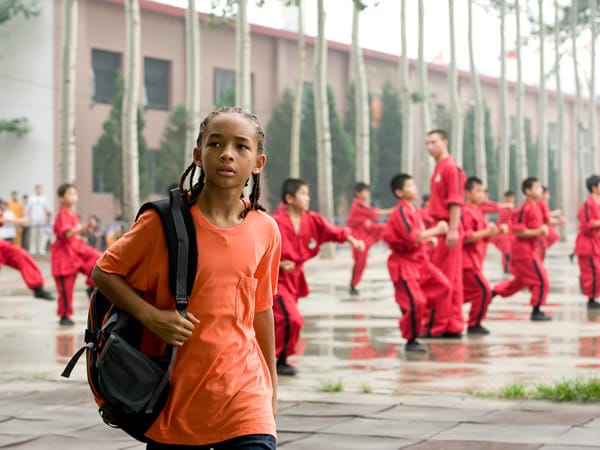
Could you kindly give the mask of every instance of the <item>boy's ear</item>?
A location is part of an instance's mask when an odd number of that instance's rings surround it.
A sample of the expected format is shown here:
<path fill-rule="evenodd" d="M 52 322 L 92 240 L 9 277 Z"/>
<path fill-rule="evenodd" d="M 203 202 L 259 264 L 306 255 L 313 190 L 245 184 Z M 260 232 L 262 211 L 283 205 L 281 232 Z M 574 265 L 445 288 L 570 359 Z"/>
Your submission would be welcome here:
<path fill-rule="evenodd" d="M 253 174 L 257 174 L 261 173 L 264 168 L 266 161 L 267 158 L 265 154 L 259 154 L 257 157 L 257 161 L 255 166 L 252 171 Z"/>
<path fill-rule="evenodd" d="M 201 148 L 197 147 L 194 147 L 193 152 L 193 160 L 195 164 L 199 167 L 201 167 L 201 157 L 202 151 L 201 153 Z"/>

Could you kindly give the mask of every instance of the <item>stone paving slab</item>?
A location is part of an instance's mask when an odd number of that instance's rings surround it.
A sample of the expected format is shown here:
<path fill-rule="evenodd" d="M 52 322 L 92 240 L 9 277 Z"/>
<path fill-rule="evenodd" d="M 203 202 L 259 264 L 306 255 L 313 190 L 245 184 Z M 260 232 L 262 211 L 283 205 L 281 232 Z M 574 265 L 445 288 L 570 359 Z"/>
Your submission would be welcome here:
<path fill-rule="evenodd" d="M 531 425 L 509 424 L 487 424 L 461 423 L 450 429 L 441 432 L 432 438 L 434 440 L 450 440 L 479 441 L 485 438 L 485 441 L 511 443 L 536 444 L 554 443 L 561 436 L 568 432 L 572 428 L 568 426 L 550 425 Z M 596 439 L 595 441 L 582 443 L 583 444 L 595 444 L 599 441 Z"/>
<path fill-rule="evenodd" d="M 445 441 L 426 442 L 408 446 L 409 447 L 401 447 L 402 449 L 413 450 L 483 450 L 532 450 L 539 449 L 540 445 L 530 444 L 521 444 L 501 443 L 485 441 L 455 441 L 443 440 Z"/>

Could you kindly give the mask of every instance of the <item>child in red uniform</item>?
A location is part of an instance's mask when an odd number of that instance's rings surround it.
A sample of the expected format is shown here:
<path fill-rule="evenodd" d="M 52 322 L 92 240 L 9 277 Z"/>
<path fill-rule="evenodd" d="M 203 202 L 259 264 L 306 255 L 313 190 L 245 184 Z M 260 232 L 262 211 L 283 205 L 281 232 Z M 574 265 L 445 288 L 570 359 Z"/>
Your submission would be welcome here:
<path fill-rule="evenodd" d="M 547 321 L 552 319 L 539 309 L 545 304 L 549 289 L 549 282 L 547 272 L 542 260 L 543 240 L 548 234 L 548 225 L 544 223 L 542 211 L 538 204 L 542 196 L 542 185 L 536 177 L 529 177 L 522 182 L 522 191 L 527 198 L 515 210 L 512 217 L 511 230 L 514 235 L 511 252 L 510 270 L 514 277 L 499 283 L 493 288 L 492 296 L 497 294 L 503 297 L 511 296 L 525 287 L 531 291 L 531 304 L 533 309 L 530 317 L 532 321 Z"/>
<path fill-rule="evenodd" d="M 498 228 L 506 227 L 506 229 L 510 229 L 511 218 L 514 207 L 515 195 L 513 191 L 509 190 L 504 193 L 503 202 L 505 206 L 499 208 L 498 212 L 498 216 L 496 224 Z M 506 274 L 510 273 L 509 268 L 511 245 L 513 237 L 510 233 L 501 233 L 490 241 L 499 249 L 502 254 L 502 265 L 504 273 Z"/>
<path fill-rule="evenodd" d="M 446 221 L 441 221 L 432 227 L 426 230 L 418 210 L 412 203 L 417 196 L 417 188 L 411 176 L 406 174 L 398 174 L 391 180 L 390 185 L 393 193 L 399 200 L 388 220 L 383 238 L 392 251 L 388 260 L 388 270 L 394 286 L 395 298 L 402 313 L 399 326 L 402 335 L 407 341 L 404 349 L 408 352 L 426 352 L 427 348 L 417 340 L 423 330 L 422 321 L 427 306 L 432 312 L 430 321 L 423 333 L 431 338 L 441 335 L 446 328 L 448 301 L 450 287 L 447 279 L 439 269 L 432 265 L 425 251 L 425 247 L 432 240 L 437 242 L 436 236 L 446 233 L 448 227 Z"/>
<path fill-rule="evenodd" d="M 461 220 L 464 232 L 463 249 L 463 283 L 464 303 L 471 302 L 467 333 L 483 335 L 489 334 L 489 330 L 481 325 L 486 315 L 491 298 L 491 288 L 487 279 L 483 273 L 483 263 L 488 239 L 495 237 L 500 232 L 493 222 L 487 223 L 483 212 L 479 206 L 484 196 L 484 188 L 481 180 L 475 177 L 469 177 L 465 185 L 466 202 L 463 206 Z"/>
<path fill-rule="evenodd" d="M 542 255 L 542 259 L 545 259 L 546 250 L 553 245 L 559 240 L 560 236 L 559 232 L 553 227 L 563 225 L 565 221 L 560 209 L 550 210 L 549 201 L 551 196 L 550 192 L 546 186 L 543 186 L 543 194 L 542 198 L 538 203 L 542 211 L 544 221 L 548 226 L 549 229 L 548 234 L 543 241 Z"/>
<path fill-rule="evenodd" d="M 51 293 L 44 289 L 44 279 L 42 274 L 35 261 L 27 251 L 7 241 L 0 240 L 0 267 L 6 265 L 19 271 L 28 288 L 32 290 L 34 297 L 46 300 L 53 300 L 54 298 Z M 13 223 L 19 225 L 27 225 L 28 221 L 22 218 L 8 219 L 4 217 L 0 210 L 0 228 L 6 223 Z"/>
<path fill-rule="evenodd" d="M 168 252 L 159 216 L 152 209 L 143 213 L 129 231 L 108 249 L 98 262 L 93 276 L 99 288 L 115 304 L 142 322 L 145 327 L 142 345 L 151 355 L 162 352 L 166 342 L 179 347 L 171 375 L 171 392 L 166 406 L 145 435 L 152 441 L 146 448 L 153 450 L 208 448 L 223 449 L 275 449 L 276 383 L 272 299 L 275 291 L 281 244 L 276 224 L 258 202 L 260 194 L 260 175 L 265 165 L 264 134 L 257 118 L 237 108 L 222 108 L 208 115 L 202 123 L 193 156 L 194 160 L 181 177 L 182 198 L 188 203 L 195 227 L 198 251 L 198 263 L 194 286 L 189 299 L 187 319 L 175 310 L 175 301 L 169 289 Z M 251 176 L 254 181 L 249 201 L 242 198 L 244 187 Z M 142 299 L 136 294 L 136 290 L 145 291 Z"/>
<path fill-rule="evenodd" d="M 59 324 L 69 326 L 75 325 L 71 317 L 73 313 L 73 289 L 78 271 L 87 277 L 86 282 L 88 286 L 88 296 L 95 285 L 91 278 L 91 273 L 100 255 L 99 251 L 92 247 L 87 245 L 80 236 L 88 230 L 88 225 L 81 225 L 75 209 L 78 198 L 75 186 L 68 183 L 60 185 L 57 192 L 61 206 L 54 222 L 53 228 L 56 238 L 51 247 L 51 270 L 55 280 L 58 294 L 58 304 L 57 313 L 60 318 Z"/>
<path fill-rule="evenodd" d="M 282 251 L 277 289 L 277 293 L 273 302 L 273 309 L 275 320 L 277 374 L 294 376 L 298 370 L 287 362 L 287 357 L 295 353 L 297 343 L 303 323 L 303 317 L 298 307 L 298 299 L 309 295 L 309 288 L 303 270 L 303 264 L 318 254 L 321 244 L 328 242 L 350 242 L 352 246 L 360 250 L 364 249 L 364 243 L 352 236 L 349 228 L 334 225 L 317 213 L 308 210 L 310 201 L 308 184 L 304 180 L 290 178 L 284 181 L 281 196 L 283 203 L 278 206 L 273 216 L 279 227 L 282 240 Z"/>
<path fill-rule="evenodd" d="M 600 176 L 596 175 L 592 175 L 586 179 L 586 186 L 590 194 L 578 211 L 579 229 L 575 243 L 575 253 L 578 257 L 578 261 L 580 270 L 580 282 L 583 293 L 588 299 L 587 307 L 590 309 L 596 309 L 600 308 L 600 304 L 595 299 L 600 296 L 600 280 L 599 276 L 600 272 Z"/>
<path fill-rule="evenodd" d="M 353 248 L 352 253 L 354 261 L 350 286 L 350 295 L 359 295 L 359 291 L 356 288 L 362 277 L 367 261 L 369 248 L 381 239 L 381 235 L 385 229 L 385 224 L 376 222 L 378 217 L 390 214 L 393 208 L 379 209 L 369 205 L 370 195 L 370 189 L 368 185 L 361 182 L 357 182 L 354 187 L 354 199 L 351 206 L 347 221 L 347 225 L 350 229 L 353 236 L 363 241 L 365 246 L 363 252 Z"/>

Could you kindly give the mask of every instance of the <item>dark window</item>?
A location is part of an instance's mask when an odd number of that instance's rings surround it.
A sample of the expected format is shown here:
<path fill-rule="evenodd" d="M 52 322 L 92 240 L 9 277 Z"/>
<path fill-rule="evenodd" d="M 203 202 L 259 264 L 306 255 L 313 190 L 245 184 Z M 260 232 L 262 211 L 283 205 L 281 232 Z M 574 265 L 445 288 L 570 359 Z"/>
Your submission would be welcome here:
<path fill-rule="evenodd" d="M 146 57 L 144 60 L 144 76 L 145 98 L 145 107 L 149 109 L 168 110 L 170 101 L 170 61 Z"/>
<path fill-rule="evenodd" d="M 215 107 L 228 106 L 235 104 L 235 72 L 232 70 L 214 68 L 214 85 L 213 98 Z"/>
<path fill-rule="evenodd" d="M 93 86 L 93 101 L 96 103 L 111 103 L 116 91 L 116 82 L 120 67 L 121 54 L 102 50 L 92 49 Z"/>

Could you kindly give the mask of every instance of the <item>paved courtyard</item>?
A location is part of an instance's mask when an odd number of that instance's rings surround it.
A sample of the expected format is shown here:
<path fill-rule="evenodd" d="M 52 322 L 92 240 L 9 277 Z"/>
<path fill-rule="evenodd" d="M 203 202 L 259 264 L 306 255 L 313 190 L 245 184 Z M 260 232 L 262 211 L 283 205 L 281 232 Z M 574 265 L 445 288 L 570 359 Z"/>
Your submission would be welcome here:
<path fill-rule="evenodd" d="M 551 282 L 551 292 L 546 310 L 555 319 L 548 323 L 529 322 L 528 293 L 522 292 L 509 299 L 494 298 L 485 323 L 492 333 L 484 337 L 464 337 L 459 340 L 423 340 L 430 352 L 413 358 L 404 352 L 404 344 L 397 327 L 399 314 L 386 268 L 387 249 L 380 245 L 373 248 L 358 298 L 348 294 L 351 263 L 348 248 L 339 248 L 335 260 L 312 260 L 306 267 L 312 294 L 300 303 L 306 319 L 298 354 L 290 359 L 299 369 L 299 376 L 279 379 L 279 448 L 288 449 L 564 449 L 600 449 L 600 405 L 554 404 L 545 402 L 483 399 L 470 394 L 474 391 L 491 391 L 512 382 L 547 383 L 565 378 L 599 376 L 600 360 L 600 315 L 589 314 L 579 290 L 577 265 L 568 261 L 571 243 L 559 243 L 548 252 L 547 265 Z M 145 448 L 117 430 L 108 429 L 100 420 L 85 381 L 85 365 L 82 360 L 69 381 L 60 378 L 59 373 L 71 354 L 81 345 L 88 307 L 81 278 L 76 288 L 75 328 L 58 327 L 54 303 L 33 299 L 16 272 L 4 266 L 0 271 L 0 360 L 0 448 L 35 449 L 140 449 Z M 503 278 L 496 249 L 490 247 L 485 270 L 492 284 Z M 49 288 L 54 291 L 47 260 L 39 260 Z M 341 392 L 322 392 L 336 384 Z"/>

